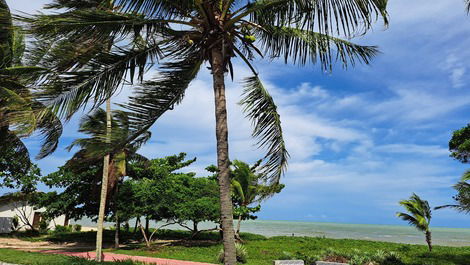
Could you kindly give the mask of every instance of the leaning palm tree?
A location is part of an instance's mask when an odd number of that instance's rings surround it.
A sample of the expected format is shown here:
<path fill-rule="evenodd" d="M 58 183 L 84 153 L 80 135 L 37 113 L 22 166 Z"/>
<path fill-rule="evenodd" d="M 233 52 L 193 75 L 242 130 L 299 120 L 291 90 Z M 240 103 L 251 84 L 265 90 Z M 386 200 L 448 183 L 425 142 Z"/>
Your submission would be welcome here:
<path fill-rule="evenodd" d="M 396 216 L 402 219 L 402 220 L 407 221 L 410 225 L 414 226 L 419 230 L 425 233 L 426 241 L 428 245 L 429 251 L 432 251 L 431 233 L 430 229 L 431 213 L 431 209 L 427 200 L 422 200 L 418 195 L 414 194 L 407 200 L 403 200 L 399 202 L 406 210 L 408 213 L 397 212 Z"/>
<path fill-rule="evenodd" d="M 112 197 L 114 197 L 114 204 L 117 200 L 118 184 L 127 173 L 127 165 L 129 161 L 146 161 L 147 159 L 137 153 L 137 150 L 150 139 L 150 132 L 145 132 L 135 139 L 118 149 L 113 149 L 114 145 L 123 141 L 123 139 L 127 139 L 132 131 L 129 129 L 130 125 L 129 118 L 124 111 L 115 111 L 111 113 L 109 101 L 105 110 L 99 109 L 90 115 L 86 115 L 81 121 L 79 131 L 91 137 L 77 139 L 67 148 L 70 150 L 77 145 L 81 148 L 70 161 L 69 165 L 75 163 L 85 163 L 88 161 L 95 161 L 104 158 L 104 163 L 101 182 L 100 207 L 98 213 L 98 217 L 101 224 L 101 235 L 97 235 L 97 259 L 102 259 L 102 235 L 103 225 L 106 209 L 106 203 Z M 116 218 L 116 227 L 115 246 L 119 248 L 119 222 L 118 215 L 115 210 L 114 214 Z M 112 127 L 112 132 L 108 129 Z"/>
<path fill-rule="evenodd" d="M 281 192 L 284 187 L 284 184 L 274 183 L 269 184 L 264 182 L 265 176 L 258 172 L 262 160 L 260 160 L 252 166 L 251 166 L 244 162 L 237 160 L 232 161 L 231 181 L 233 198 L 235 209 L 234 213 L 238 216 L 238 221 L 235 233 L 237 239 L 241 239 L 239 235 L 242 220 L 250 217 L 250 213 L 256 212 L 260 210 L 260 203 L 265 200 L 271 197 L 275 194 Z M 257 203 L 258 205 L 254 207 L 249 206 Z"/>
<path fill-rule="evenodd" d="M 30 87 L 45 70 L 44 68 L 23 65 L 24 61 L 25 43 L 21 29 L 13 24 L 11 14 L 5 0 L 0 0 L 0 151 L 0 174 L 4 185 L 11 187 L 18 177 L 25 174 L 29 169 L 31 164 L 28 150 L 21 140 L 21 138 L 29 136 L 34 132 L 40 132 L 44 137 L 44 141 L 37 158 L 41 159 L 51 153 L 57 148 L 59 137 L 62 131 L 62 125 L 55 115 L 43 105 L 32 98 Z"/>
<path fill-rule="evenodd" d="M 146 131 L 165 112 L 181 102 L 189 85 L 197 76 L 203 64 L 207 63 L 213 77 L 216 126 L 217 155 L 221 208 L 221 217 L 226 265 L 236 263 L 230 186 L 228 135 L 225 84 L 227 72 L 233 77 L 235 73 L 233 62 L 236 57 L 252 71 L 252 76 L 245 80 L 244 96 L 241 102 L 248 117 L 254 122 L 253 136 L 257 138 L 259 146 L 267 149 L 263 167 L 267 180 L 276 184 L 286 169 L 288 156 L 283 137 L 280 119 L 273 99 L 263 85 L 253 63 L 257 57 L 281 58 L 286 64 L 290 62 L 302 65 L 319 62 L 323 70 L 332 70 L 334 62 L 338 61 L 344 66 L 352 66 L 360 62 L 367 64 L 377 53 L 377 47 L 357 45 L 339 37 L 351 38 L 367 32 L 379 16 L 387 22 L 386 6 L 388 0 L 252 0 L 114 0 L 114 10 L 99 9 L 79 10 L 72 7 L 77 3 L 92 3 L 100 0 L 88 1 L 55 0 L 53 5 L 68 5 L 70 9 L 61 9 L 58 14 L 47 15 L 41 14 L 26 19 L 33 34 L 40 40 L 54 39 L 45 63 L 59 67 L 62 61 L 75 62 L 60 75 L 47 79 L 39 96 L 65 117 L 69 117 L 84 106 L 97 107 L 113 94 L 125 80 L 133 82 L 136 75 L 141 82 L 145 72 L 150 65 L 159 64 L 159 74 L 152 81 L 144 82 L 124 107 L 132 114 L 135 134 L 126 141 L 132 140 L 142 131 Z M 75 56 L 68 44 L 83 36 L 92 36 L 97 40 L 105 40 L 110 34 L 118 40 L 109 50 L 102 50 L 98 55 L 85 58 Z"/>

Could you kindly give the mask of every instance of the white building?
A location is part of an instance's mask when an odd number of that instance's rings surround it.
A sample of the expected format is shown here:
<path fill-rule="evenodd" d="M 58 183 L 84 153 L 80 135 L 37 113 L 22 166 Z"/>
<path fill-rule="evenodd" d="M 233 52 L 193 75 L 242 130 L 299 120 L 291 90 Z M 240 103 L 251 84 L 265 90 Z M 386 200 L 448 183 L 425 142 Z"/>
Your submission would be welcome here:
<path fill-rule="evenodd" d="M 0 197 L 0 233 L 10 233 L 13 229 L 13 219 L 17 216 L 19 223 L 17 230 L 30 230 L 33 228 L 38 230 L 40 224 L 43 219 L 42 213 L 46 210 L 44 209 L 35 209 L 28 201 L 27 196 L 21 193 L 9 193 L 11 194 L 6 194 Z M 54 229 L 56 225 L 61 225 L 63 226 L 68 225 L 68 221 L 65 216 L 61 216 L 50 221 L 49 225 L 49 229 Z M 33 194 L 28 196 L 34 196 Z"/>

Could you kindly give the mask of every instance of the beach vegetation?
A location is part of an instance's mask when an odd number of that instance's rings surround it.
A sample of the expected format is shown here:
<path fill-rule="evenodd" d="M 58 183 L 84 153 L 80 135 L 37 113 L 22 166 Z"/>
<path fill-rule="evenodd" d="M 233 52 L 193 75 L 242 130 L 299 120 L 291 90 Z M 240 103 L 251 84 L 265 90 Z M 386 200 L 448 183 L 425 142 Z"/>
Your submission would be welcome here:
<path fill-rule="evenodd" d="M 429 249 L 429 251 L 432 251 L 432 235 L 430 229 L 430 223 L 432 215 L 432 211 L 429 205 L 428 201 L 421 199 L 418 195 L 414 194 L 407 200 L 402 200 L 398 203 L 404 207 L 407 213 L 399 212 L 396 213 L 397 217 L 408 222 L 412 226 L 416 227 L 420 231 L 422 231 L 425 235 L 425 239 Z"/>
<path fill-rule="evenodd" d="M 331 250 L 346 257 L 368 253 L 368 256 L 384 256 L 379 253 L 387 253 L 394 252 L 404 265 L 466 265 L 470 259 L 470 247 L 448 247 L 436 245 L 430 253 L 427 246 L 363 240 L 322 238 L 318 237 L 301 237 L 283 236 L 267 238 L 259 235 L 243 233 L 239 236 L 243 239 L 249 258 L 247 264 L 254 265 L 272 265 L 274 260 L 283 259 L 283 252 L 293 253 L 289 256 L 295 259 L 306 257 L 320 259 L 326 253 L 331 253 Z M 190 240 L 191 232 L 161 229 L 156 232 L 156 237 L 165 240 L 159 243 L 154 243 L 151 248 L 147 248 L 144 243 L 135 243 L 141 239 L 142 235 L 133 233 L 132 228 L 130 232 L 122 231 L 123 242 L 127 246 L 118 250 L 114 249 L 105 250 L 121 254 L 155 257 L 218 264 L 218 255 L 222 246 L 218 232 L 202 232 Z M 0 249 L 0 256 L 6 262 L 21 264 L 31 264 L 40 265 L 53 264 L 50 259 L 66 259 L 66 257 L 55 255 L 48 255 L 36 253 L 25 253 L 12 250 Z M 96 237 L 96 232 L 82 232 L 80 233 L 72 233 L 52 234 L 32 237 L 25 235 L 24 240 L 38 241 L 67 242 L 72 243 L 77 242 L 93 244 Z M 114 239 L 114 231 L 105 230 L 104 239 L 106 243 L 112 243 Z M 42 257 L 50 262 L 35 263 Z M 29 258 L 34 255 L 35 259 Z M 35 255 L 45 255 L 40 257 Z"/>
<path fill-rule="evenodd" d="M 235 244 L 236 250 L 236 255 L 237 263 L 241 263 L 244 264 L 248 262 L 248 252 L 246 248 L 243 244 L 239 243 L 237 243 Z M 222 249 L 219 251 L 218 258 L 219 263 L 225 264 L 224 263 L 224 249 Z"/>
<path fill-rule="evenodd" d="M 337 60 L 344 66 L 353 66 L 357 63 L 369 63 L 378 52 L 376 47 L 353 44 L 349 39 L 368 32 L 374 21 L 381 16 L 387 24 L 386 1 L 369 0 L 340 2 L 331 0 L 323 6 L 311 1 L 286 0 L 274 1 L 175 1 L 129 0 L 103 1 L 102 5 L 95 5 L 88 9 L 89 3 L 56 0 L 47 6 L 59 9 L 53 14 L 45 13 L 25 18 L 30 33 L 46 44 L 51 45 L 45 61 L 52 70 L 53 75 L 45 75 L 41 95 L 50 101 L 50 107 L 68 118 L 91 101 L 94 108 L 105 102 L 117 91 L 117 87 L 126 79 L 132 83 L 136 78 L 142 83 L 144 74 L 150 65 L 159 63 L 159 74 L 153 81 L 145 82 L 123 107 L 134 114 L 132 118 L 136 134 L 149 128 L 165 112 L 181 102 L 189 85 L 197 76 L 204 63 L 208 63 L 213 78 L 220 206 L 226 264 L 236 264 L 231 191 L 226 98 L 225 94 L 226 74 L 235 75 L 233 60 L 237 57 L 252 71 L 251 76 L 244 81 L 244 96 L 241 102 L 247 115 L 254 123 L 253 137 L 257 138 L 259 146 L 267 150 L 263 167 L 268 180 L 275 183 L 279 181 L 287 166 L 288 153 L 284 141 L 280 118 L 276 105 L 266 89 L 253 65 L 257 58 L 283 58 L 286 63 L 296 63 L 300 65 L 319 62 L 323 70 L 332 70 Z M 77 46 L 73 44 L 89 41 L 91 35 L 94 42 L 108 44 L 109 36 L 121 40 L 98 52 L 88 49 L 89 54 L 75 53 Z M 113 8 L 105 8 L 109 2 Z"/>

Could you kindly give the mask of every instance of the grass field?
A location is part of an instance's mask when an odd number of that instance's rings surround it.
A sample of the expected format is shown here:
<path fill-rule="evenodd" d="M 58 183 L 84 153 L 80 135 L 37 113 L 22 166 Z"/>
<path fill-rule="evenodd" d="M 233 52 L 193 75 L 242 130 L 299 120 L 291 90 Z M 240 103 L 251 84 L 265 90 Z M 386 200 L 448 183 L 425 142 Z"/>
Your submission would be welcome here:
<path fill-rule="evenodd" d="M 404 265 L 470 265 L 470 247 L 446 247 L 436 246 L 431 254 L 424 245 L 411 245 L 383 242 L 366 241 L 360 240 L 316 238 L 308 237 L 276 237 L 268 238 L 251 234 L 242 234 L 249 255 L 248 264 L 257 265 L 271 265 L 273 260 L 285 257 L 287 252 L 296 257 L 309 257 L 318 255 L 328 249 L 333 249 L 338 252 L 347 254 L 362 253 L 375 253 L 379 251 L 396 251 Z M 217 263 L 217 255 L 221 248 L 217 233 L 208 233 L 200 235 L 196 240 L 184 240 L 189 236 L 186 232 L 163 230 L 158 235 L 158 239 L 167 239 L 178 240 L 169 245 L 156 244 L 150 248 L 146 248 L 143 244 L 138 243 L 130 244 L 121 250 L 108 250 L 116 253 L 195 261 Z M 0 250 L 0 261 L 14 262 L 22 264 L 72 264 L 67 258 L 33 253 L 25 255 L 15 255 L 15 251 L 9 250 Z M 69 233 L 37 237 L 27 237 L 28 240 L 45 240 L 57 242 L 93 242 L 95 234 L 91 232 L 84 233 Z M 132 233 L 124 234 L 124 240 L 135 239 Z M 106 240 L 112 241 L 112 231 L 107 231 Z"/>

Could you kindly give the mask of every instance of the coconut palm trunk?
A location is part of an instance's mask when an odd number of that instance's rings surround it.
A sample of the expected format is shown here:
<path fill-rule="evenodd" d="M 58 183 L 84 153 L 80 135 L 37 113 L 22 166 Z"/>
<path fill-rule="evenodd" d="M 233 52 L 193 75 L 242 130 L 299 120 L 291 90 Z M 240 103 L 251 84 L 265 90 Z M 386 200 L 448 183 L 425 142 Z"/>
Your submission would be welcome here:
<path fill-rule="evenodd" d="M 115 246 L 113 246 L 117 249 L 119 249 L 120 240 L 120 231 L 121 225 L 118 213 L 118 204 L 117 206 L 118 200 L 118 190 L 119 186 L 120 185 L 116 185 L 114 197 L 115 221 L 116 225 L 115 236 Z M 117 183 L 119 184 L 119 182 Z"/>
<path fill-rule="evenodd" d="M 426 231 L 426 240 L 430 253 L 432 250 L 432 238 L 431 231 Z"/>
<path fill-rule="evenodd" d="M 97 228 L 96 247 L 96 261 L 101 262 L 103 257 L 102 251 L 103 243 L 103 226 L 105 214 L 107 194 L 109 173 L 110 158 L 110 154 L 106 154 L 104 158 L 103 165 L 103 171 L 101 192 L 100 199 L 100 204 L 98 220 Z M 107 122 L 106 120 L 107 126 L 107 140 L 106 138 L 107 143 L 111 143 L 111 118 L 112 120 L 111 111 L 111 103 L 110 99 L 107 99 L 106 104 Z"/>
<path fill-rule="evenodd" d="M 220 193 L 221 219 L 223 234 L 224 258 L 224 264 L 229 265 L 236 265 L 235 239 L 233 224 L 233 214 L 231 194 L 231 187 L 229 165 L 230 165 L 229 158 L 228 133 L 227 114 L 225 91 L 225 79 L 224 74 L 225 70 L 224 59 L 221 46 L 212 49 L 212 59 L 211 63 L 212 69 L 215 105 L 216 130 L 217 148 L 218 180 Z"/>

